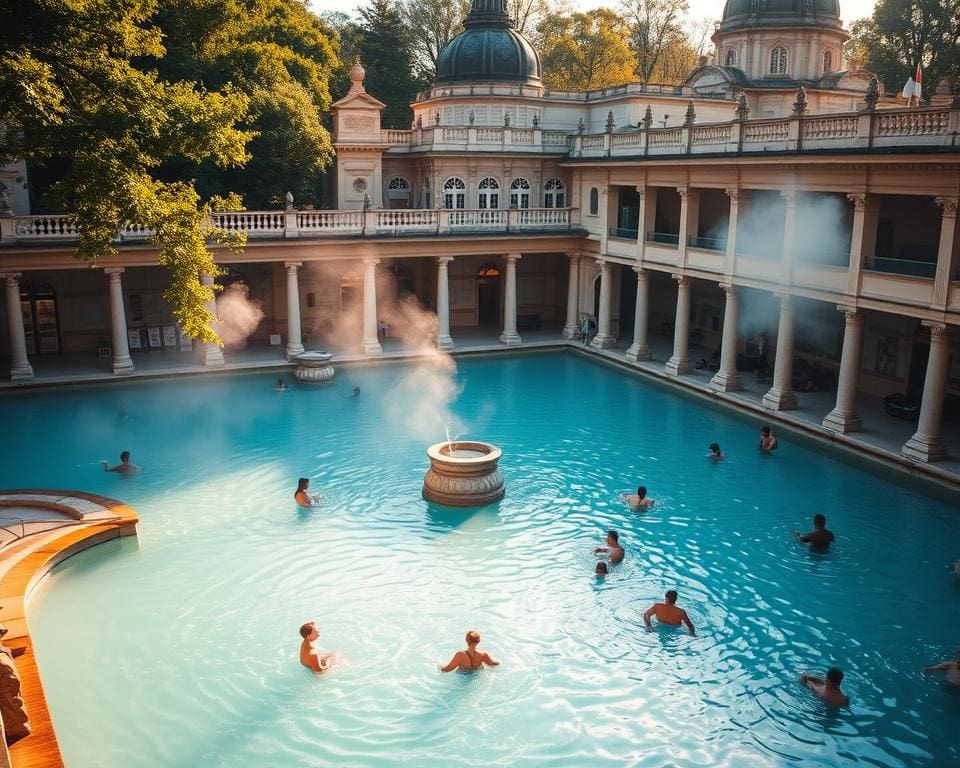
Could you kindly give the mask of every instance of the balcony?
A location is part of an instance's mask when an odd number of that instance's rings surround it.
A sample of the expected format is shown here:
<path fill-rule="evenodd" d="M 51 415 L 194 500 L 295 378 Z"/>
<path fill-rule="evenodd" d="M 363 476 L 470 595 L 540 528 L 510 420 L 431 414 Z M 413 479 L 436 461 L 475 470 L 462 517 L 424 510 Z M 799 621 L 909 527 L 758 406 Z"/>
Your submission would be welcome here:
<path fill-rule="evenodd" d="M 634 241 L 638 239 L 638 230 L 629 228 L 619 227 L 613 227 L 615 228 L 610 228 L 608 233 L 610 237 L 621 239 L 632 240 Z"/>
<path fill-rule="evenodd" d="M 883 257 L 875 257 L 866 264 L 866 269 L 876 272 L 926 278 L 934 278 L 936 271 L 936 261 L 891 258 Z"/>
<path fill-rule="evenodd" d="M 718 238 L 694 236 L 689 238 L 688 242 L 689 246 L 706 250 L 726 252 L 727 237 Z"/>
<path fill-rule="evenodd" d="M 674 246 L 679 246 L 679 233 L 666 233 L 653 231 L 646 234 L 646 242 Z"/>

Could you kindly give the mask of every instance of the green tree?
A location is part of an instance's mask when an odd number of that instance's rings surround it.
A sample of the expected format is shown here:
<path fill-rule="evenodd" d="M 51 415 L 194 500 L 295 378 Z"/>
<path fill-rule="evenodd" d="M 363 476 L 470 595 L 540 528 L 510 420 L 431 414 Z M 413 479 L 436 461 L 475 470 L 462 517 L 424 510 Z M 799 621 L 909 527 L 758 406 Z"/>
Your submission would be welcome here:
<path fill-rule="evenodd" d="M 410 32 L 416 68 L 420 79 L 430 82 L 435 78 L 437 61 L 442 50 L 449 41 L 463 29 L 462 23 L 470 9 L 470 0 L 408 0 L 403 7 L 404 16 Z"/>
<path fill-rule="evenodd" d="M 635 56 L 635 74 L 643 83 L 658 82 L 678 82 L 696 63 L 696 52 L 691 54 L 692 46 L 683 27 L 688 8 L 686 0 L 622 0 L 622 8 L 629 30 L 629 42 Z M 684 72 L 678 79 L 677 70 L 684 67 Z"/>
<path fill-rule="evenodd" d="M 209 160 L 219 167 L 237 166 L 246 161 L 245 145 L 251 135 L 237 127 L 249 111 L 249 99 L 229 85 L 209 89 L 188 80 L 167 82 L 154 71 L 135 68 L 133 60 L 163 58 L 162 31 L 150 20 L 157 9 L 151 0 L 75 0 L 69 3 L 23 0 L 0 7 L 0 159 L 22 158 L 33 164 L 64 157 L 65 173 L 51 191 L 61 208 L 74 213 L 80 236 L 76 257 L 91 262 L 112 252 L 117 223 L 138 223 L 154 230 L 161 263 L 170 269 L 171 283 L 165 294 L 187 334 L 205 341 L 217 340 L 209 325 L 213 318 L 204 303 L 214 297 L 200 282 L 201 273 L 218 274 L 208 241 L 226 241 L 226 235 L 209 226 L 210 203 L 202 203 L 191 182 L 159 180 L 157 171 L 166 160 L 179 156 L 195 163 Z"/>
<path fill-rule="evenodd" d="M 541 22 L 537 31 L 545 84 L 552 89 L 589 90 L 629 82 L 633 75 L 633 56 L 626 42 L 627 30 L 623 21 L 612 9 L 601 8 L 579 13 L 568 14 L 548 13 Z"/>
<path fill-rule="evenodd" d="M 924 97 L 929 99 L 940 80 L 945 78 L 954 82 L 960 79 L 960 0 L 878 0 L 871 18 L 854 22 L 848 52 L 862 61 L 864 67 L 876 73 L 889 92 L 899 92 L 908 78 L 914 75 L 918 62 L 924 65 Z"/>

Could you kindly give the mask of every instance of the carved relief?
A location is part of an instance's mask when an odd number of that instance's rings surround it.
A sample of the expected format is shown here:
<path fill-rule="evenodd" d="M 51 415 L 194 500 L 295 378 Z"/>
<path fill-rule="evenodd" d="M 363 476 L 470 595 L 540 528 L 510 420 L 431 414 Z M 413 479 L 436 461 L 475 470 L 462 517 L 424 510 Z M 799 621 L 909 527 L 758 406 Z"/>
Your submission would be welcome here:
<path fill-rule="evenodd" d="M 343 122 L 345 128 L 353 130 L 372 130 L 374 126 L 374 117 L 367 115 L 344 115 Z"/>

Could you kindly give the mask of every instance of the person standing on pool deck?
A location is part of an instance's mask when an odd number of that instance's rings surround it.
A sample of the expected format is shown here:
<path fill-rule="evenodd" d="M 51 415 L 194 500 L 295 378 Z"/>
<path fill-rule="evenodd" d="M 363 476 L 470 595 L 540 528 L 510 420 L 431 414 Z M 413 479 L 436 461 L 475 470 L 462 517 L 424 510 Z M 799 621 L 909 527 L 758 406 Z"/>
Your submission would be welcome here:
<path fill-rule="evenodd" d="M 609 553 L 608 562 L 611 564 L 617 564 L 623 561 L 625 553 L 624 549 L 619 543 L 619 536 L 616 530 L 612 530 L 607 533 L 607 547 L 599 547 L 594 550 L 594 554 Z"/>
<path fill-rule="evenodd" d="M 639 486 L 637 490 L 636 494 L 621 494 L 620 498 L 627 501 L 630 506 L 634 509 L 648 510 L 655 503 L 653 499 L 646 498 L 647 488 L 644 486 Z"/>
<path fill-rule="evenodd" d="M 130 462 L 130 451 L 123 451 L 120 455 L 121 463 L 112 467 L 111 468 L 106 460 L 100 460 L 106 472 L 115 472 L 124 475 L 134 474 L 140 472 L 140 467 Z"/>
<path fill-rule="evenodd" d="M 758 450 L 762 453 L 769 454 L 778 448 L 778 441 L 775 435 L 769 426 L 763 426 L 761 429 L 761 436 L 758 446 Z"/>
<path fill-rule="evenodd" d="M 312 494 L 308 493 L 309 483 L 309 478 L 301 477 L 298 481 L 298 486 L 295 494 L 295 498 L 299 506 L 305 508 L 309 508 L 318 505 L 319 501 L 323 498 L 321 494 Z"/>
<path fill-rule="evenodd" d="M 802 536 L 796 529 L 793 533 L 799 542 L 809 544 L 811 551 L 822 552 L 826 552 L 831 544 L 835 539 L 834 533 L 825 528 L 826 519 L 823 514 L 818 514 L 813 517 L 814 530 Z"/>
<path fill-rule="evenodd" d="M 653 629 L 650 616 L 655 616 L 659 623 L 675 626 L 684 624 L 692 635 L 696 634 L 695 629 L 690 620 L 686 611 L 676 606 L 677 594 L 676 590 L 668 590 L 665 595 L 666 603 L 656 603 L 644 613 L 643 619 L 647 629 Z"/>
<path fill-rule="evenodd" d="M 481 638 L 478 631 L 471 630 L 466 633 L 465 638 L 467 649 L 456 652 L 448 664 L 441 667 L 441 671 L 445 673 L 458 669 L 462 671 L 476 671 L 484 665 L 491 666 L 497 666 L 501 663 L 485 652 L 476 650 Z"/>
<path fill-rule="evenodd" d="M 849 705 L 849 698 L 839 689 L 845 675 L 839 668 L 829 668 L 824 678 L 806 673 L 802 673 L 800 677 L 801 683 L 807 686 L 814 694 L 828 705 L 836 707 L 845 707 Z"/>
<path fill-rule="evenodd" d="M 929 666 L 923 668 L 923 673 L 928 674 L 933 672 L 942 671 L 946 672 L 946 681 L 951 685 L 960 688 L 960 650 L 954 660 L 948 660 L 938 664 Z"/>
<path fill-rule="evenodd" d="M 300 662 L 317 674 L 321 674 L 327 671 L 336 655 L 332 653 L 322 653 L 314 646 L 319 637 L 319 631 L 315 622 L 311 621 L 302 625 L 299 631 L 302 641 L 300 649 Z"/>

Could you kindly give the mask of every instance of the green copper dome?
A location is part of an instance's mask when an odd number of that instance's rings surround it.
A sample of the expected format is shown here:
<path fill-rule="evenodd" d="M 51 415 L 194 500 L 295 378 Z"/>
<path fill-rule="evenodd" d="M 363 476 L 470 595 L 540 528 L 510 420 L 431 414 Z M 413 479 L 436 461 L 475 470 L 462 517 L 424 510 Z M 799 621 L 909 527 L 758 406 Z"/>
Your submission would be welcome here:
<path fill-rule="evenodd" d="M 807 26 L 834 29 L 842 29 L 838 0 L 727 0 L 718 31 L 726 32 L 755 27 L 786 27 Z"/>

